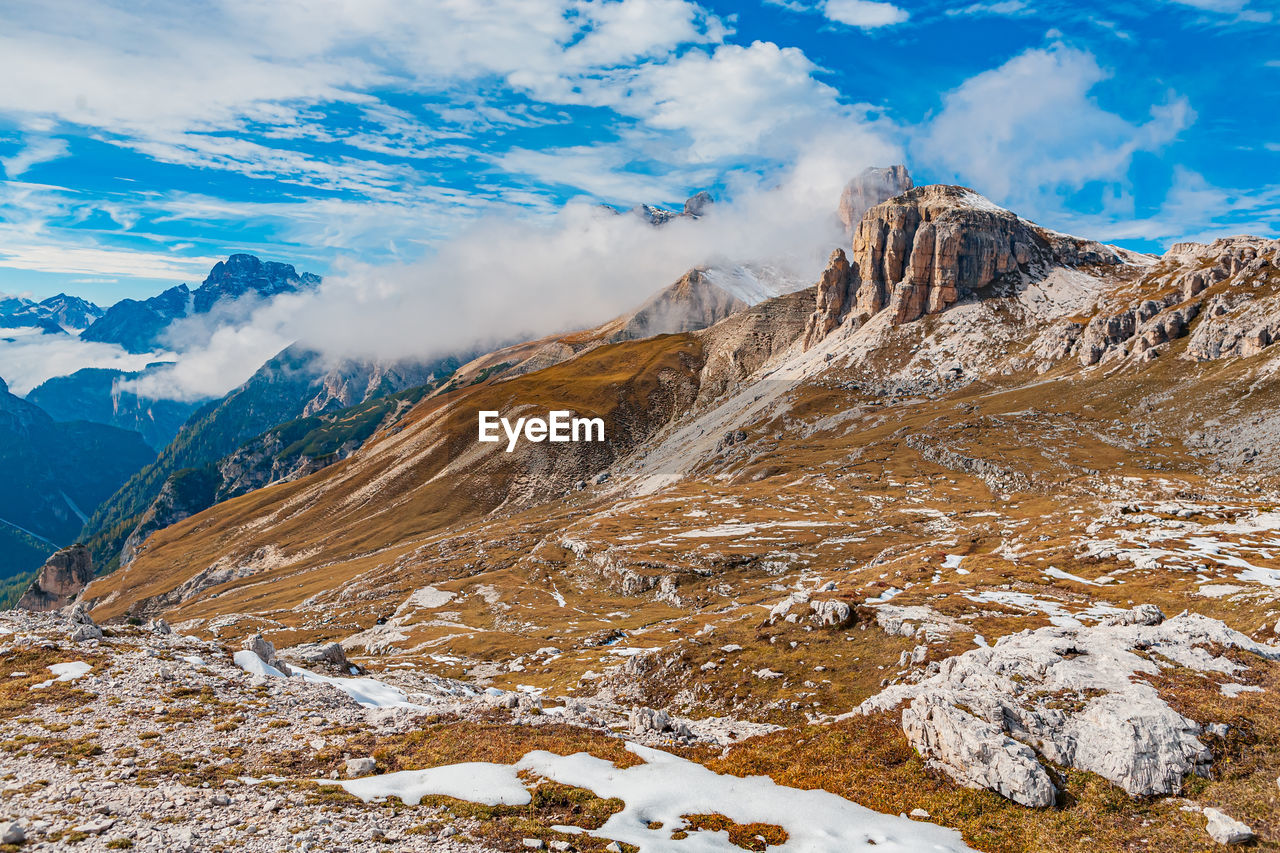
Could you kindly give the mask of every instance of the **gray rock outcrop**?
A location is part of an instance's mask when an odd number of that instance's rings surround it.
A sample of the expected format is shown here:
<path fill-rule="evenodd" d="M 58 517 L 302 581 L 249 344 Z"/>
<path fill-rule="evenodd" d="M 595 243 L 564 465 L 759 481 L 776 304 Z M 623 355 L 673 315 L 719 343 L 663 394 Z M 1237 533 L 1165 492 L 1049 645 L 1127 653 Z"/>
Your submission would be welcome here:
<path fill-rule="evenodd" d="M 815 313 L 810 318 L 805 330 L 804 347 L 808 349 L 824 337 L 840 323 L 851 306 L 856 292 L 852 269 L 843 249 L 836 249 L 831 254 L 827 265 L 818 281 Z"/>
<path fill-rule="evenodd" d="M 1280 648 L 1262 645 L 1216 620 L 1190 613 L 1164 621 L 1157 607 L 1144 605 L 1093 627 L 1049 627 L 1002 637 L 994 646 L 976 649 L 937 663 L 936 673 L 916 683 L 894 685 L 860 705 L 858 713 L 889 710 L 905 702 L 901 725 L 910 742 L 929 762 L 963 785 L 988 788 L 1024 805 L 1042 807 L 1053 803 L 1057 792 L 1039 760 L 1097 773 L 1136 797 L 1178 792 L 1187 773 L 1206 773 L 1212 755 L 1200 740 L 1201 726 L 1175 712 L 1141 676 L 1160 673 L 1159 657 L 1194 670 L 1230 674 L 1245 667 L 1210 652 L 1210 648 L 1234 648 L 1271 660 L 1280 659 Z"/>
<path fill-rule="evenodd" d="M 1234 845 L 1248 843 L 1254 839 L 1255 834 L 1249 826 L 1237 820 L 1214 808 L 1204 808 L 1204 814 L 1207 820 L 1206 830 L 1213 840 L 1222 845 Z"/>
<path fill-rule="evenodd" d="M 242 643 L 242 648 L 252 652 L 264 663 L 278 670 L 286 675 L 290 674 L 290 667 L 278 657 L 274 645 L 260 633 L 247 637 Z"/>

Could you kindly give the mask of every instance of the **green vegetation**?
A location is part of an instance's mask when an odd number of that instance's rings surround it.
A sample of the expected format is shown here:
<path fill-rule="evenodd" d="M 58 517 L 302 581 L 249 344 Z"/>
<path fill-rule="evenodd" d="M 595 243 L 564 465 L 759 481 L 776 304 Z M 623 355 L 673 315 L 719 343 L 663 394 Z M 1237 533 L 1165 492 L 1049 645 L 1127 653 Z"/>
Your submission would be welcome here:
<path fill-rule="evenodd" d="M 210 483 L 218 477 L 213 464 L 241 448 L 249 446 L 274 447 L 277 439 L 285 448 L 271 453 L 281 459 L 296 456 L 322 460 L 348 442 L 363 443 L 401 399 L 416 402 L 440 382 L 392 394 L 392 385 L 386 381 L 372 392 L 374 398 L 350 408 L 293 420 L 316 391 L 313 387 L 322 374 L 311 352 L 290 348 L 265 365 L 249 381 L 221 400 L 210 402 L 195 413 L 156 461 L 133 476 L 92 515 L 83 533 L 101 575 L 118 568 L 121 548 L 166 484 L 176 477 L 189 503 L 181 504 L 187 511 L 198 511 L 234 495 L 224 491 L 210 494 Z M 448 376 L 456 366 L 456 359 L 444 359 L 437 367 Z M 219 482 L 212 491 L 223 488 Z"/>
<path fill-rule="evenodd" d="M 37 571 L 29 571 L 8 578 L 0 583 L 0 610 L 11 609 L 22 595 L 35 577 Z"/>

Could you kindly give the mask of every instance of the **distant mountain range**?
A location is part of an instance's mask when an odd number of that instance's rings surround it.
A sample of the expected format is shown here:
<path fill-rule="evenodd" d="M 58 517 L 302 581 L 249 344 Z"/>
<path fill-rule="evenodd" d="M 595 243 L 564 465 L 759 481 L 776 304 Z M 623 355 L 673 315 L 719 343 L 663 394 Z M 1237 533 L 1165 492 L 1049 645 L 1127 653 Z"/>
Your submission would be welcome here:
<path fill-rule="evenodd" d="M 233 254 L 226 261 L 217 263 L 202 284 L 193 291 L 183 283 L 146 300 L 125 299 L 115 304 L 81 334 L 82 340 L 117 344 L 132 353 L 146 353 L 165 346 L 164 333 L 171 323 L 184 317 L 207 313 L 217 304 L 251 295 L 266 298 L 319 285 L 320 277 L 310 273 L 298 274 L 292 265 L 262 260 L 249 254 Z"/>
<path fill-rule="evenodd" d="M 15 296 L 0 296 L 0 328 L 40 327 L 48 331 L 78 332 L 87 328 L 103 317 L 104 309 L 82 298 L 60 293 L 39 302 Z"/>

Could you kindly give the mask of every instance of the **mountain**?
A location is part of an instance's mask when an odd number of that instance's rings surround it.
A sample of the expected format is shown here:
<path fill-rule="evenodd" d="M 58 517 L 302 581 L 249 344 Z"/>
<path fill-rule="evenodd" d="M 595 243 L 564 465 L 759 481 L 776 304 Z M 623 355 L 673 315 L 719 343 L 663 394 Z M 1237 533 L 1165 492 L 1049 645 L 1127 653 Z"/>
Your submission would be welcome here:
<path fill-rule="evenodd" d="M 837 208 L 837 213 L 848 234 L 852 234 L 868 210 L 913 188 L 914 184 L 906 165 L 896 165 L 888 167 L 866 169 L 848 182 L 842 191 Z"/>
<path fill-rule="evenodd" d="M 715 323 L 703 329 L 607 340 L 629 321 L 481 356 L 345 458 L 303 477 L 254 489 L 150 535 L 128 567 L 95 581 L 83 596 L 97 618 L 166 617 L 210 638 L 238 619 L 282 646 L 338 641 L 350 659 L 389 684 L 464 683 L 507 723 L 527 718 L 536 696 L 567 731 L 697 744 L 712 769 L 830 791 L 891 815 L 920 809 L 982 849 L 1071 849 L 1082 834 L 1108 838 L 1114 850 L 1159 838 L 1168 849 L 1197 850 L 1206 808 L 1231 808 L 1268 842 L 1280 741 L 1273 726 L 1280 665 L 1277 624 L 1280 395 L 1280 241 L 1250 236 L 1175 246 L 1158 258 L 1043 229 L 961 186 L 915 187 L 868 208 L 813 287 L 738 307 L 691 273 L 655 304 L 686 302 Z M 531 417 L 561 408 L 605 420 L 606 441 L 486 443 L 476 440 L 479 411 Z M 485 749 L 529 750 L 524 727 L 497 723 L 484 732 Z M 463 732 L 446 721 L 430 734 L 437 744 Z"/>
<path fill-rule="evenodd" d="M 139 397 L 123 388 L 124 383 L 141 378 L 151 371 L 165 367 L 162 363 L 149 365 L 145 371 L 129 372 L 104 368 L 84 368 L 68 375 L 48 379 L 27 394 L 27 401 L 40 407 L 56 421 L 84 420 L 106 424 L 139 433 L 150 446 L 158 451 L 173 439 L 182 425 L 199 407 L 198 403 L 173 400 L 155 400 Z"/>
<path fill-rule="evenodd" d="M 144 300 L 124 299 L 111 306 L 102 317 L 82 332 L 80 338 L 86 341 L 118 344 L 131 353 L 142 353 L 156 349 L 161 335 L 171 322 L 190 314 L 191 296 L 188 286 L 184 284 L 168 289 L 156 296 Z"/>
<path fill-rule="evenodd" d="M 164 348 L 163 335 L 169 325 L 177 319 L 210 312 L 214 307 L 249 295 L 264 298 L 317 286 L 321 278 L 310 273 L 298 274 L 292 265 L 271 261 L 265 262 L 249 254 L 233 254 L 225 261 L 218 262 L 201 285 L 192 292 L 184 283 L 146 300 L 124 299 L 109 308 L 104 315 L 81 334 L 82 340 L 118 344 L 133 354 Z"/>
<path fill-rule="evenodd" d="M 678 211 L 651 204 L 640 204 L 624 211 L 607 205 L 602 205 L 606 210 L 615 214 L 625 214 L 637 216 L 645 220 L 651 225 L 658 226 L 680 219 L 698 219 L 716 202 L 708 191 L 699 191 L 687 199 Z"/>
<path fill-rule="evenodd" d="M 74 542 L 88 514 L 135 472 L 154 459 L 154 453 L 136 433 L 87 422 L 57 423 L 39 408 L 9 393 L 0 379 L 0 469 L 5 475 L 0 480 L 0 579 L 37 568 L 53 549 Z"/>
<path fill-rule="evenodd" d="M 321 355 L 293 346 L 266 363 L 246 383 L 219 400 L 207 403 L 192 415 L 155 461 L 134 475 L 87 520 L 83 535 L 91 550 L 96 565 L 108 570 L 117 566 L 123 546 L 173 476 L 180 475 L 185 482 L 174 485 L 178 494 L 212 495 L 218 488 L 192 490 L 189 470 L 200 470 L 237 450 L 246 441 L 288 421 L 335 411 L 429 383 L 449 374 L 458 362 L 448 358 L 423 363 L 413 362 L 386 363 L 345 361 L 329 365 Z M 179 507 L 204 506 L 204 496 L 190 502 L 178 500 Z M 159 513 L 160 518 L 173 518 L 173 512 L 167 509 Z M 157 513 L 153 511 L 146 521 L 153 524 Z"/>
<path fill-rule="evenodd" d="M 38 302 L 19 297 L 0 296 L 0 328 L 39 327 L 79 331 L 87 328 L 104 315 L 103 309 L 83 299 L 61 293 Z"/>
<path fill-rule="evenodd" d="M 129 565 L 149 535 L 221 502 L 271 484 L 298 479 L 348 457 L 362 446 L 376 431 L 393 427 L 398 417 L 445 380 L 445 374 L 430 384 L 367 400 L 362 403 L 289 421 L 258 435 L 224 457 L 199 468 L 185 468 L 169 475 L 160 491 L 141 516 L 120 550 L 120 564 Z"/>

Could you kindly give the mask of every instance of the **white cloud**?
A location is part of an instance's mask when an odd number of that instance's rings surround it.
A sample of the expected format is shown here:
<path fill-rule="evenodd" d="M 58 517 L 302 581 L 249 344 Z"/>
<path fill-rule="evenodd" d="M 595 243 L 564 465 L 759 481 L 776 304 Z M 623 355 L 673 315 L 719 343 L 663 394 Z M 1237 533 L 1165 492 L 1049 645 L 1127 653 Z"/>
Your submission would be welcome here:
<path fill-rule="evenodd" d="M 133 371 L 141 370 L 149 363 L 166 358 L 166 353 L 131 354 L 117 345 L 82 341 L 70 335 L 24 334 L 28 330 L 0 329 L 0 338 L 9 339 L 0 343 L 3 360 L 0 364 L 0 377 L 6 381 L 12 393 L 23 397 L 33 388 L 49 378 L 70 374 L 81 368 L 94 367 Z"/>
<path fill-rule="evenodd" d="M 214 257 L 178 257 L 165 253 L 66 245 L 62 243 L 20 243 L 2 242 L 0 246 L 0 267 L 89 276 L 93 275 L 122 276 L 173 281 L 198 275 L 202 278 L 211 266 L 222 258 Z"/>
<path fill-rule="evenodd" d="M 945 12 L 948 16 L 983 15 L 1006 16 L 1012 16 L 1030 13 L 1032 10 L 1027 0 L 997 0 L 997 2 L 981 2 L 972 4 L 968 6 L 949 9 Z"/>
<path fill-rule="evenodd" d="M 223 393 L 249 377 L 265 360 L 295 340 L 332 358 L 426 358 L 593 326 L 635 307 L 695 265 L 720 262 L 769 264 L 807 281 L 815 279 L 831 249 L 846 242 L 834 210 L 844 179 L 892 151 L 880 145 L 861 150 L 823 138 L 784 173 L 764 180 L 741 173 L 734 180 L 732 199 L 713 206 L 701 220 L 677 220 L 658 229 L 633 215 L 614 215 L 589 202 L 572 203 L 550 218 L 492 214 L 477 220 L 422 261 L 397 265 L 351 264 L 327 276 L 319 291 L 282 295 L 255 310 L 247 323 L 212 330 L 199 318 L 174 329 L 169 344 L 184 346 L 174 368 L 149 375 L 134 388 L 142 394 L 193 398 Z"/>
<path fill-rule="evenodd" d="M 877 0 L 825 0 L 822 13 L 830 20 L 836 23 L 864 29 L 872 29 L 904 23 L 910 16 L 906 10 L 887 2 L 877 2 Z"/>
<path fill-rule="evenodd" d="M 721 21 L 687 0 L 559 0 L 535 4 L 520 0 L 422 0 L 411 2 L 325 0 L 263 4 L 246 0 L 226 0 L 190 7 L 83 1 L 75 4 L 0 6 L 0 78 L 24 82 L 0 89 L 0 112 L 29 122 L 60 121 L 101 130 L 102 141 L 124 145 L 165 162 L 235 171 L 255 177 L 280 177 L 330 189 L 377 192 L 412 179 L 412 174 L 370 161 L 323 157 L 245 140 L 245 128 L 280 142 L 305 136 L 396 156 L 441 156 L 439 129 L 379 101 L 376 90 L 455 94 L 468 83 L 495 82 L 545 100 L 572 94 L 580 81 L 599 89 L 617 78 L 601 72 L 649 61 L 662 62 L 680 45 L 719 42 L 728 31 Z M 317 127 L 316 105 L 347 105 L 361 110 L 371 126 L 368 132 Z M 488 121 L 530 121 L 479 105 L 470 111 Z"/>
<path fill-rule="evenodd" d="M 1134 155 L 1140 151 L 1159 151 L 1192 122 L 1193 112 L 1185 99 L 1171 94 L 1165 103 L 1153 106 L 1146 122 L 1134 123 L 1101 107 L 1090 92 L 1109 75 L 1090 53 L 1056 43 L 1048 48 L 1028 50 L 997 68 L 976 75 L 943 97 L 942 109 L 918 130 L 912 148 L 917 164 L 925 166 L 942 180 L 967 184 L 1003 204 L 1031 216 L 1058 215 L 1061 211 L 1061 195 L 1095 182 L 1124 183 Z"/>
<path fill-rule="evenodd" d="M 0 158 L 0 164 L 9 180 L 15 179 L 37 164 L 54 160 L 65 156 L 69 151 L 69 145 L 64 139 L 43 137 L 29 139 L 21 150 L 7 158 Z"/>

